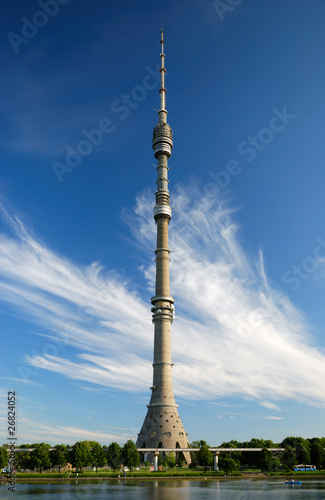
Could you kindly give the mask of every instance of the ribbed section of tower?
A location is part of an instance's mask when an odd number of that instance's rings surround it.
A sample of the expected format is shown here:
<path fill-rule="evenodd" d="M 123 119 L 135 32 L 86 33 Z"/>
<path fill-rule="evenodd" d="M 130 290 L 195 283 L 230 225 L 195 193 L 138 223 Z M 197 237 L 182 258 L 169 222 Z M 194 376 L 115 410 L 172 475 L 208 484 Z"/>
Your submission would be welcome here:
<path fill-rule="evenodd" d="M 174 313 L 174 299 L 170 296 L 169 269 L 170 253 L 168 239 L 168 229 L 171 218 L 171 211 L 168 186 L 168 160 L 171 156 L 173 145 L 173 137 L 171 128 L 167 123 L 167 112 L 165 108 L 165 86 L 164 43 L 162 30 L 161 35 L 161 78 L 160 99 L 161 108 L 158 112 L 159 120 L 153 131 L 153 144 L 154 154 L 158 164 L 157 169 L 158 175 L 156 197 L 156 204 L 154 208 L 154 216 L 157 226 L 156 271 L 156 283 L 155 296 L 151 298 L 154 328 L 154 352 L 152 393 L 147 413 L 136 443 L 138 448 L 187 448 L 189 443 L 178 412 L 173 392 L 172 381 L 171 331 Z M 185 459 L 190 463 L 190 454 L 185 452 Z"/>

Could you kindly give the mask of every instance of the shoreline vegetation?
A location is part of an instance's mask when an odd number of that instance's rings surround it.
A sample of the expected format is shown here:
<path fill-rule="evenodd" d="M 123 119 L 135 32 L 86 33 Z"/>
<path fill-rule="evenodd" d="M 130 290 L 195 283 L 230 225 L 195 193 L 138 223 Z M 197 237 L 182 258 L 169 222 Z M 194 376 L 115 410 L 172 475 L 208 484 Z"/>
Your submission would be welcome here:
<path fill-rule="evenodd" d="M 121 447 L 116 441 L 107 446 L 95 441 L 78 441 L 72 445 L 66 444 L 52 446 L 48 443 L 20 444 L 10 443 L 11 449 L 7 443 L 0 447 L 0 469 L 7 477 L 2 481 L 28 481 L 47 480 L 62 481 L 67 480 L 101 479 L 114 480 L 133 479 L 137 480 L 146 479 L 182 478 L 201 479 L 215 478 L 220 479 L 249 477 L 253 479 L 279 477 L 287 479 L 298 478 L 325 478 L 325 438 L 316 438 L 287 437 L 279 444 L 275 444 L 270 440 L 252 438 L 249 442 L 230 441 L 214 448 L 202 440 L 190 443 L 191 463 L 186 463 L 183 451 L 158 449 L 155 458 L 151 449 L 148 454 L 137 448 L 133 441 L 129 440 Z"/>
<path fill-rule="evenodd" d="M 170 479 L 213 480 L 250 479 L 254 480 L 273 479 L 290 479 L 308 480 L 315 479 L 325 481 L 325 471 L 320 471 L 303 473 L 299 472 L 294 473 L 276 472 L 269 473 L 260 471 L 246 471 L 234 472 L 227 475 L 222 471 L 217 472 L 205 471 L 188 471 L 184 470 L 182 471 L 137 472 L 128 472 L 125 477 L 123 473 L 105 472 L 100 471 L 79 473 L 77 477 L 75 473 L 69 477 L 67 474 L 49 473 L 16 473 L 15 480 L 18 482 L 43 482 L 49 481 L 62 482 L 92 480 L 112 480 L 116 481 L 133 480 L 165 480 Z M 0 480 L 5 483 L 6 477 Z"/>
<path fill-rule="evenodd" d="M 180 480 L 203 481 L 201 480 L 213 481 L 217 480 L 223 481 L 249 479 L 257 481 L 282 479 L 282 481 L 290 480 L 293 478 L 286 474 L 278 475 L 268 475 L 263 473 L 249 474 L 233 474 L 228 476 L 215 474 L 180 474 L 176 475 L 165 473 L 156 476 L 152 474 L 142 474 L 122 477 L 104 475 L 76 477 L 54 477 L 51 475 L 45 474 L 41 477 L 16 477 L 16 483 L 29 483 L 58 482 L 67 483 L 71 482 L 75 483 L 79 481 L 115 481 L 119 482 L 126 481 L 160 481 L 173 480 L 175 479 Z M 309 477 L 303 476 L 294 476 L 295 480 L 298 479 L 301 481 L 309 481 L 313 479 L 317 479 L 317 481 L 325 481 L 325 472 L 322 473 L 316 476 Z M 0 482 L 6 482 L 3 478 Z"/>

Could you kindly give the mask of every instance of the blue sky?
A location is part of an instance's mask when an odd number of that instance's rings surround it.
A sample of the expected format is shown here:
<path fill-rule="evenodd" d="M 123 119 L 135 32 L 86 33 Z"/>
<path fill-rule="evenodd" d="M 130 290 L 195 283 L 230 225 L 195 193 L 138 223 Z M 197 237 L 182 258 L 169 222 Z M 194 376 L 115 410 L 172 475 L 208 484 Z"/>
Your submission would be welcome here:
<path fill-rule="evenodd" d="M 174 136 L 174 149 L 170 163 L 170 187 L 173 216 L 170 226 L 171 268 L 171 293 L 175 298 L 176 316 L 172 330 L 174 391 L 189 440 L 206 439 L 212 446 L 231 439 L 269 438 L 277 442 L 289 435 L 308 437 L 324 436 L 325 381 L 324 320 L 325 246 L 324 147 L 323 132 L 325 64 L 324 3 L 292 0 L 267 2 L 247 0 L 156 2 L 61 0 L 53 3 L 18 0 L 1 4 L 1 71 L 0 272 L 1 372 L 0 423 L 6 437 L 6 399 L 8 389 L 18 393 L 18 443 L 45 441 L 53 444 L 91 438 L 105 444 L 135 439 L 145 416 L 152 376 L 153 329 L 150 308 L 154 279 L 155 224 L 152 216 L 156 176 L 151 140 L 159 105 L 157 67 L 160 63 L 160 26 L 165 29 L 167 107 Z"/>

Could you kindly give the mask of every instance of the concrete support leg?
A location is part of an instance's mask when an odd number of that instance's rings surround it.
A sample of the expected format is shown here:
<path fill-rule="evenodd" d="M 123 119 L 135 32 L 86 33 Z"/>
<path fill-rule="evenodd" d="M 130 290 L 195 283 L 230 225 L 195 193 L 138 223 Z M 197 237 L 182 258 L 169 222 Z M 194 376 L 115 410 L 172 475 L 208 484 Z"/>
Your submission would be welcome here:
<path fill-rule="evenodd" d="M 154 459 L 154 471 L 158 471 L 158 462 L 159 452 L 155 452 Z"/>
<path fill-rule="evenodd" d="M 218 462 L 220 452 L 216 452 L 214 456 L 214 471 L 219 471 L 219 467 Z"/>

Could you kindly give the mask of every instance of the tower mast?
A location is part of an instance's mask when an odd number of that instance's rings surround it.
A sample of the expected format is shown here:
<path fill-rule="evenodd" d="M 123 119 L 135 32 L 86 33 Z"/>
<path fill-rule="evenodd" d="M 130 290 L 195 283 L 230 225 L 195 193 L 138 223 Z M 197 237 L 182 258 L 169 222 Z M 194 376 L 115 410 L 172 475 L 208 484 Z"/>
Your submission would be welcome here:
<path fill-rule="evenodd" d="M 174 299 L 170 295 L 169 272 L 170 252 L 168 244 L 168 228 L 171 217 L 171 211 L 168 186 L 168 160 L 171 156 L 173 145 L 173 139 L 171 127 L 167 123 L 165 72 L 164 33 L 161 29 L 161 63 L 160 72 L 161 76 L 160 97 L 160 109 L 158 113 L 158 122 L 153 131 L 153 143 L 154 155 L 158 163 L 157 167 L 158 177 L 157 181 L 156 202 L 154 209 L 154 217 L 157 227 L 156 270 L 156 281 L 155 296 L 151 298 L 154 329 L 154 352 L 152 393 L 146 416 L 137 440 L 137 448 L 188 448 L 188 440 L 178 413 L 172 385 L 171 326 L 174 314 Z M 185 453 L 186 460 L 190 461 L 189 453 Z"/>

